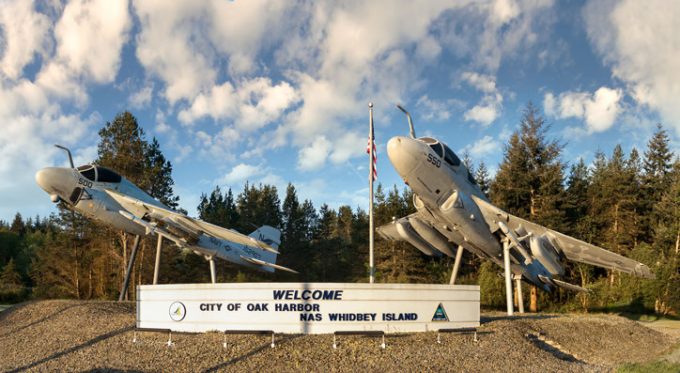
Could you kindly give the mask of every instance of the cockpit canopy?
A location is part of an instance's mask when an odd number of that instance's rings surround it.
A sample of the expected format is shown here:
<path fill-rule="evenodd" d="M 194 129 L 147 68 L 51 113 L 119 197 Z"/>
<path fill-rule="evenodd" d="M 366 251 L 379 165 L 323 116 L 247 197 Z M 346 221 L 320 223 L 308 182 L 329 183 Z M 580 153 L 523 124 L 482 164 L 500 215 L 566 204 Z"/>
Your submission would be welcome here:
<path fill-rule="evenodd" d="M 433 138 L 427 137 L 423 137 L 418 139 L 426 143 L 442 158 L 450 165 L 456 167 L 460 165 L 461 161 L 451 149 L 445 144 L 441 143 L 437 140 Z"/>
<path fill-rule="evenodd" d="M 120 183 L 122 178 L 119 174 L 105 167 L 88 164 L 89 165 L 85 165 L 77 167 L 77 171 L 84 177 L 90 180 L 95 182 L 116 183 Z"/>

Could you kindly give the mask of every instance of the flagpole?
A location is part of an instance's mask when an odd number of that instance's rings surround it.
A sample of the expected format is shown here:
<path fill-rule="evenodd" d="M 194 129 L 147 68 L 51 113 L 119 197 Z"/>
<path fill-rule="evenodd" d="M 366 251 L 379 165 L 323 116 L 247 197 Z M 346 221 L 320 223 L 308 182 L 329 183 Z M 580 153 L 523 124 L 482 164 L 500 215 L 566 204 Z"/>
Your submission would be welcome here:
<path fill-rule="evenodd" d="M 373 204 L 374 200 L 373 191 L 374 169 L 374 145 L 373 116 L 373 103 L 370 101 L 368 105 L 369 109 L 369 183 L 369 283 L 374 283 L 375 270 L 374 265 L 374 233 Z"/>

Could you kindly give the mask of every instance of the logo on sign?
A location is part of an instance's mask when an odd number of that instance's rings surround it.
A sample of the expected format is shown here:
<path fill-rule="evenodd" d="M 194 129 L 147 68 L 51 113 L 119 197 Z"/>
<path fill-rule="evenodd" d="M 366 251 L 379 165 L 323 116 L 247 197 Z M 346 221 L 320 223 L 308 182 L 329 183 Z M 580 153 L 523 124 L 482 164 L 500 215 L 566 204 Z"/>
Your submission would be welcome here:
<path fill-rule="evenodd" d="M 440 303 L 435 311 L 434 315 L 433 316 L 432 321 L 449 321 L 448 317 L 445 310 L 444 309 L 442 303 Z"/>
<path fill-rule="evenodd" d="M 175 302 L 170 305 L 169 312 L 170 318 L 175 321 L 179 321 L 183 320 L 186 315 L 186 309 L 183 303 L 179 302 Z"/>

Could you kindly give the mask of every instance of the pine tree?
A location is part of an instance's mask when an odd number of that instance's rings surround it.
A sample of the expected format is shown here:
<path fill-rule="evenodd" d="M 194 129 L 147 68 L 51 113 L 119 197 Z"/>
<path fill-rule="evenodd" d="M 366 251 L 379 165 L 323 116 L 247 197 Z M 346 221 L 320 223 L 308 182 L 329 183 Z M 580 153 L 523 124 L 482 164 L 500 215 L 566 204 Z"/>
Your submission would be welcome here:
<path fill-rule="evenodd" d="M 497 205 L 510 213 L 548 227 L 562 231 L 564 227 L 564 214 L 561 204 L 564 198 L 563 177 L 563 165 L 559 158 L 563 145 L 555 140 L 549 141 L 545 138 L 548 127 L 535 106 L 529 103 L 525 109 L 521 120 L 519 130 L 514 133 L 505 149 L 503 161 L 500 166 L 491 190 L 492 201 Z M 532 285 L 530 297 L 530 310 L 534 313 L 537 309 L 537 290 Z"/>
<path fill-rule="evenodd" d="M 660 201 L 663 194 L 670 187 L 671 181 L 670 174 L 672 167 L 673 152 L 669 148 L 669 136 L 659 123 L 656 131 L 647 144 L 647 149 L 644 154 L 643 165 L 641 203 L 641 234 L 643 239 L 647 241 L 651 240 L 653 234 L 652 230 L 660 218 L 654 211 L 654 205 Z"/>
<path fill-rule="evenodd" d="M 490 188 L 491 180 L 488 171 L 484 162 L 480 161 L 479 167 L 477 169 L 475 173 L 475 179 L 480 189 L 484 195 L 488 197 Z"/>
<path fill-rule="evenodd" d="M 670 181 L 670 186 L 662 195 L 660 201 L 654 205 L 654 213 L 658 218 L 653 228 L 653 254 L 656 260 L 656 280 L 653 284 L 652 291 L 654 298 L 654 308 L 656 312 L 664 314 L 680 309 L 680 295 L 678 291 L 680 287 L 680 161 L 676 161 L 674 167 L 667 175 Z"/>
<path fill-rule="evenodd" d="M 10 231 L 17 234 L 17 235 L 22 236 L 26 233 L 26 225 L 23 220 L 21 214 L 17 212 L 13 221 L 10 227 Z"/>
<path fill-rule="evenodd" d="M 0 275 L 0 286 L 7 288 L 13 288 L 21 285 L 22 283 L 20 274 L 18 273 L 16 265 L 13 258 L 3 267 L 1 274 Z"/>
<path fill-rule="evenodd" d="M 172 165 L 170 161 L 166 160 L 160 149 L 160 145 L 154 136 L 151 143 L 147 147 L 145 157 L 146 164 L 144 169 L 145 181 L 149 195 L 159 200 L 167 206 L 174 209 L 178 207 L 179 197 L 174 195 L 173 186 L 174 182 L 172 178 Z"/>

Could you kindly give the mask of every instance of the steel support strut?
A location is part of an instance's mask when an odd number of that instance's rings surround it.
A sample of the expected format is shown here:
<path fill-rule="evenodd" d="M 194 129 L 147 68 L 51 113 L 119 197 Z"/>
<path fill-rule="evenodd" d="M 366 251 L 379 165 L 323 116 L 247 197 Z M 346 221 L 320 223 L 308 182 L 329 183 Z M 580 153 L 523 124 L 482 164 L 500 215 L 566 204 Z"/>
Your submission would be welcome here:
<path fill-rule="evenodd" d="M 519 313 L 522 314 L 526 311 L 524 311 L 523 296 L 521 282 L 521 277 L 519 277 L 515 279 L 515 284 L 517 291 L 517 299 L 518 303 Z"/>
<path fill-rule="evenodd" d="M 153 283 L 155 286 L 158 282 L 159 270 L 161 253 L 162 241 L 162 236 L 158 233 L 156 252 L 154 270 Z"/>
<path fill-rule="evenodd" d="M 451 278 L 449 284 L 451 285 L 455 284 L 455 282 L 459 270 L 462 257 L 462 256 L 464 249 L 462 245 L 459 245 L 456 254 L 454 265 L 452 272 Z"/>
<path fill-rule="evenodd" d="M 134 241 L 130 259 L 128 265 L 124 278 L 123 285 L 119 297 L 119 301 L 123 301 L 126 297 L 128 290 L 129 283 L 130 277 L 134 264 L 139 245 L 140 240 L 140 236 L 136 234 Z"/>
<path fill-rule="evenodd" d="M 208 259 L 210 264 L 211 281 L 214 285 L 216 282 L 216 275 L 215 262 L 213 257 L 211 255 Z"/>
<path fill-rule="evenodd" d="M 507 312 L 508 316 L 513 316 L 513 298 L 512 283 L 510 261 L 510 243 L 507 238 L 503 240 L 503 245 L 504 267 L 506 292 Z"/>

